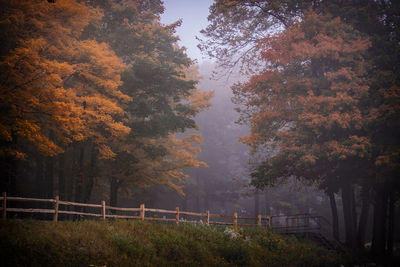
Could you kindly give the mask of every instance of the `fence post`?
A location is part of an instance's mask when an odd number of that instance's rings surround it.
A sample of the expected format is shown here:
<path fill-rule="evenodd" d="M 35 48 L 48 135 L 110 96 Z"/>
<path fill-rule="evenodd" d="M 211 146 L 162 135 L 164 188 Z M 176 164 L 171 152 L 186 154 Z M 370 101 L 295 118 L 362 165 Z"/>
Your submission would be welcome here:
<path fill-rule="evenodd" d="M 234 212 L 234 217 L 233 215 L 234 219 L 233 217 L 234 221 L 233 222 L 234 226 L 234 230 L 237 231 L 238 229 L 237 230 L 238 217 L 237 212 Z"/>
<path fill-rule="evenodd" d="M 102 214 L 102 219 L 105 220 L 106 218 L 106 207 L 105 202 L 103 199 L 101 206 L 102 204 L 101 216 Z"/>
<path fill-rule="evenodd" d="M 176 207 L 175 212 L 175 218 L 177 225 L 179 222 L 179 207 Z"/>
<path fill-rule="evenodd" d="M 2 209 L 3 207 L 2 219 L 5 220 L 6 218 L 6 209 L 7 205 L 6 203 L 7 199 L 7 195 L 6 192 L 3 192 L 3 202 Z"/>
<path fill-rule="evenodd" d="M 271 224 L 271 216 L 267 216 L 267 225 L 266 223 L 267 228 L 270 228 Z"/>
<path fill-rule="evenodd" d="M 142 221 L 144 221 L 145 215 L 145 205 L 144 204 L 140 204 L 140 217 Z"/>
<path fill-rule="evenodd" d="M 262 216 L 260 213 L 257 217 L 257 222 L 258 226 L 262 226 Z"/>
<path fill-rule="evenodd" d="M 206 224 L 209 225 L 210 219 L 209 221 L 210 217 L 210 213 L 208 209 L 206 212 Z"/>
<path fill-rule="evenodd" d="M 321 229 L 322 229 L 320 217 L 315 217 L 318 219 L 316 220 L 318 227 L 318 232 L 321 233 Z"/>
<path fill-rule="evenodd" d="M 55 198 L 54 211 L 53 221 L 56 222 L 58 221 L 58 217 L 59 203 L 59 197 L 58 194 Z"/>

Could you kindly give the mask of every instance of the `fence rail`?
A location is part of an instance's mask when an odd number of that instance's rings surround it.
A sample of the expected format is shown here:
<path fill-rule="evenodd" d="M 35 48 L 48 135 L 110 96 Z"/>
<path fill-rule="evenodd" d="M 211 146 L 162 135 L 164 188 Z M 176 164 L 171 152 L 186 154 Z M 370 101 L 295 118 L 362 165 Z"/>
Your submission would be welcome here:
<path fill-rule="evenodd" d="M 236 230 L 238 226 L 252 226 L 265 227 L 281 234 L 293 234 L 313 238 L 328 249 L 341 249 L 343 252 L 343 247 L 338 240 L 335 239 L 332 233 L 332 227 L 329 221 L 325 217 L 307 214 L 266 216 L 259 215 L 255 217 L 238 216 L 237 211 L 233 215 L 212 214 L 208 211 L 201 213 L 186 211 L 181 211 L 178 206 L 174 210 L 146 208 L 144 204 L 140 204 L 139 208 L 128 207 L 130 208 L 108 206 L 104 200 L 99 204 L 91 204 L 60 200 L 58 196 L 53 199 L 46 199 L 19 197 L 8 196 L 5 192 L 0 197 L 1 204 L 2 219 L 6 221 L 8 213 L 16 213 L 45 214 L 49 220 L 51 216 L 54 222 L 59 221 L 59 215 L 63 215 L 89 217 L 99 218 L 103 220 L 110 219 L 126 219 L 156 221 L 181 223 L 201 223 L 217 225 L 226 225 L 233 226 Z M 27 205 L 20 207 L 13 205 L 8 206 L 10 202 L 22 202 L 35 203 L 33 206 Z M 118 212 L 126 214 L 117 214 Z M 46 207 L 38 207 L 40 205 Z"/>
<path fill-rule="evenodd" d="M 240 216 L 235 212 L 233 216 L 218 214 L 211 214 L 208 210 L 204 213 L 200 213 L 188 211 L 181 211 L 178 207 L 174 210 L 147 208 L 142 204 L 137 208 L 131 208 L 115 207 L 106 205 L 104 200 L 99 204 L 91 204 L 60 200 L 58 196 L 53 199 L 44 199 L 8 196 L 5 192 L 0 196 L 2 217 L 5 221 L 8 213 L 28 213 L 53 214 L 53 221 L 58 222 L 60 214 L 84 216 L 101 218 L 105 220 L 109 218 L 130 219 L 156 221 L 173 222 L 179 223 L 183 222 L 198 223 L 202 222 L 206 224 L 227 225 L 259 226 L 270 227 L 271 216 L 262 217 L 260 214 L 256 217 L 248 217 Z M 10 202 L 47 203 L 52 205 L 52 208 L 35 208 L 31 207 L 27 208 L 22 208 L 8 207 Z M 84 210 L 65 210 L 65 207 L 88 208 L 92 208 L 91 212 Z M 110 214 L 117 211 L 127 213 L 132 212 L 136 214 Z M 242 222 L 242 221 L 252 220 L 257 223 Z M 193 219 L 185 219 L 184 216 L 189 217 Z M 173 218 L 166 218 L 172 214 Z M 218 221 L 218 219 L 225 219 L 225 221 Z M 92 210 L 98 208 L 98 212 Z"/>
<path fill-rule="evenodd" d="M 181 211 L 178 207 L 174 210 L 147 208 L 142 203 L 138 208 L 130 207 L 128 208 L 108 206 L 104 200 L 99 204 L 91 204 L 60 200 L 58 196 L 53 199 L 47 199 L 31 198 L 7 196 L 5 192 L 0 198 L 2 204 L 0 207 L 4 221 L 7 217 L 7 213 L 29 213 L 48 214 L 53 215 L 53 221 L 57 222 L 61 214 L 65 215 L 86 216 L 104 219 L 111 218 L 172 222 L 201 223 L 218 225 L 249 226 L 254 226 L 265 227 L 273 230 L 278 233 L 307 233 L 312 232 L 321 234 L 329 239 L 333 239 L 330 223 L 324 217 L 307 214 L 286 215 L 276 216 L 264 216 L 260 215 L 253 217 L 238 216 L 237 211 L 232 215 L 212 214 L 208 211 L 202 213 L 187 211 Z M 8 202 L 46 203 L 46 207 L 29 206 L 24 208 L 18 207 L 8 207 Z"/>

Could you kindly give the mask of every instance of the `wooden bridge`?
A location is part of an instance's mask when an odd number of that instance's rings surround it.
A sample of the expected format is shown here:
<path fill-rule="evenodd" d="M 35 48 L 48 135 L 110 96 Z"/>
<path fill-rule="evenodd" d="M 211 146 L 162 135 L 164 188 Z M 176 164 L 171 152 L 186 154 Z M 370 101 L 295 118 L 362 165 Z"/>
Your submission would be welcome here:
<path fill-rule="evenodd" d="M 146 208 L 142 203 L 140 207 L 132 208 L 114 207 L 108 206 L 104 200 L 99 204 L 92 204 L 67 201 L 60 200 L 58 196 L 53 199 L 44 199 L 7 196 L 4 192 L 0 198 L 2 204 L 0 208 L 3 220 L 21 214 L 42 214 L 37 218 L 44 219 L 51 219 L 56 222 L 61 219 L 65 220 L 89 217 L 99 218 L 103 220 L 112 218 L 121 219 L 131 219 L 183 223 L 187 222 L 192 223 L 199 223 L 219 225 L 246 226 L 253 226 L 264 227 L 272 230 L 277 233 L 285 235 L 293 235 L 311 240 L 328 249 L 342 249 L 341 244 L 333 238 L 331 224 L 327 219 L 321 216 L 306 214 L 271 216 L 265 216 L 259 215 L 255 217 L 238 216 L 236 212 L 232 215 L 213 214 L 208 211 L 201 213 L 180 210 L 178 206 L 173 210 Z"/>
<path fill-rule="evenodd" d="M 333 235 L 332 226 L 330 222 L 325 217 L 316 215 L 306 214 L 298 214 L 292 215 L 271 216 L 270 223 L 270 229 L 277 233 L 285 235 L 293 235 L 297 237 L 304 238 L 312 241 L 328 249 L 333 250 L 342 250 L 343 252 L 344 248 L 340 241 L 335 239 Z"/>

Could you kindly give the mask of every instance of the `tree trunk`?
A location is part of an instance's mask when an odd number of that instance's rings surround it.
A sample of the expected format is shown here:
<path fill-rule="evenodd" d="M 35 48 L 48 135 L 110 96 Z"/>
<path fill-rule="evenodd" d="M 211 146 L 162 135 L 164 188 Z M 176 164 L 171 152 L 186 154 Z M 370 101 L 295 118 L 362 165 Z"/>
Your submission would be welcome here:
<path fill-rule="evenodd" d="M 1 166 L 1 177 L 0 188 L 1 192 L 6 192 L 11 196 L 15 195 L 16 191 L 16 172 L 17 168 L 16 159 L 15 159 L 11 156 L 5 156 L 5 158 L 1 163 L 0 168 Z"/>
<path fill-rule="evenodd" d="M 332 233 L 335 240 L 340 241 L 339 230 L 339 223 L 337 207 L 334 193 L 332 190 L 328 190 L 328 192 L 327 192 L 330 202 L 331 211 L 332 215 Z"/>
<path fill-rule="evenodd" d="M 357 238 L 356 240 L 357 234 L 357 220 L 358 218 L 356 208 L 355 187 L 351 186 L 351 201 L 352 215 L 353 231 L 354 235 L 354 247 L 358 246 L 357 245 Z"/>
<path fill-rule="evenodd" d="M 345 229 L 345 234 L 346 242 L 347 246 L 351 248 L 355 248 L 355 236 L 356 230 L 354 226 L 354 220 L 353 197 L 353 189 L 351 184 L 349 183 L 344 183 L 342 186 L 342 192 L 343 210 Z"/>
<path fill-rule="evenodd" d="M 45 194 L 46 198 L 54 198 L 53 190 L 54 188 L 54 158 L 50 156 L 47 156 L 46 158 L 45 171 L 45 179 L 44 177 L 45 185 Z"/>
<path fill-rule="evenodd" d="M 86 184 L 84 190 L 84 196 L 83 200 L 85 203 L 89 202 L 93 188 L 94 184 L 94 180 L 96 173 L 95 167 L 97 155 L 95 147 L 95 143 L 94 145 L 93 143 L 91 151 L 90 166 L 89 175 L 88 175 Z"/>
<path fill-rule="evenodd" d="M 67 199 L 66 194 L 66 188 L 65 169 L 65 155 L 66 151 L 58 156 L 58 175 L 59 179 L 58 188 L 59 197 L 61 200 L 65 200 Z"/>
<path fill-rule="evenodd" d="M 256 219 L 259 213 L 260 215 L 259 201 L 260 203 L 259 199 L 260 199 L 259 195 L 259 191 L 257 188 L 254 193 L 254 216 Z M 257 222 L 257 218 L 255 222 L 256 224 Z"/>
<path fill-rule="evenodd" d="M 362 203 L 362 207 L 360 216 L 359 220 L 357 236 L 357 245 L 360 249 L 364 249 L 365 237 L 369 214 L 370 198 L 370 188 L 367 186 L 363 186 L 362 189 L 361 193 Z"/>
<path fill-rule="evenodd" d="M 83 202 L 83 184 L 84 178 L 83 180 L 84 168 L 84 144 L 81 144 L 79 148 L 79 159 L 78 166 L 79 164 L 78 172 L 76 176 L 75 185 L 75 201 L 78 202 Z"/>
<path fill-rule="evenodd" d="M 196 176 L 196 184 L 198 185 L 199 191 L 198 189 L 195 195 L 196 200 L 195 203 L 195 208 L 196 212 L 203 212 L 201 205 L 201 195 L 200 195 L 203 191 L 203 189 L 200 183 L 200 180 L 198 176 Z"/>
<path fill-rule="evenodd" d="M 116 207 L 117 206 L 118 196 L 118 192 L 120 184 L 119 180 L 113 176 L 111 177 L 110 186 L 110 206 Z M 114 211 L 111 212 L 114 213 Z"/>
<path fill-rule="evenodd" d="M 66 163 L 69 168 L 67 173 L 68 173 L 66 181 L 66 199 L 69 201 L 73 201 L 73 194 L 75 182 L 76 173 L 75 154 L 75 147 L 69 150 L 71 151 L 66 152 L 65 157 Z"/>
<path fill-rule="evenodd" d="M 196 195 L 195 208 L 196 212 L 202 212 L 200 205 L 201 205 L 200 201 L 200 197 L 197 193 Z"/>
<path fill-rule="evenodd" d="M 68 201 L 72 201 L 73 199 L 73 194 L 75 182 L 76 179 L 75 178 L 76 174 L 75 173 L 71 173 L 70 179 L 66 180 L 66 198 Z"/>
<path fill-rule="evenodd" d="M 267 216 L 272 215 L 269 213 L 271 213 L 269 205 L 269 199 L 268 194 L 265 190 L 264 194 L 265 214 Z"/>
<path fill-rule="evenodd" d="M 202 183 L 204 195 L 203 201 L 204 199 L 204 206 L 202 212 L 204 212 L 206 210 L 210 210 L 210 192 L 208 183 L 207 179 L 202 179 Z"/>
<path fill-rule="evenodd" d="M 0 186 L 1 192 L 6 192 L 11 196 L 15 195 L 17 192 L 16 184 L 17 172 L 17 160 L 14 156 L 6 154 L 4 160 L 1 161 L 0 168 L 1 168 L 0 173 L 1 177 L 0 178 Z M 12 138 L 11 142 L 6 144 L 6 147 L 7 146 L 12 150 L 17 148 L 17 136 L 13 130 L 11 133 Z"/>
<path fill-rule="evenodd" d="M 35 185 L 35 197 L 40 198 L 45 198 L 45 192 L 44 171 L 44 161 L 42 155 L 38 154 L 36 157 L 36 164 Z M 39 214 L 33 216 L 36 218 L 42 219 L 46 218 L 46 214 Z M 34 207 L 37 208 L 43 208 L 43 203 L 34 203 Z"/>
<path fill-rule="evenodd" d="M 372 252 L 375 256 L 382 256 L 385 254 L 386 236 L 386 222 L 388 194 L 386 189 L 384 185 L 380 184 L 375 186 L 375 199 L 374 208 L 373 229 Z"/>
<path fill-rule="evenodd" d="M 43 159 L 41 155 L 37 155 L 36 158 L 36 175 L 35 179 L 36 191 L 36 195 L 38 198 L 42 198 L 45 196 L 44 193 L 44 168 Z"/>
<path fill-rule="evenodd" d="M 388 222 L 387 247 L 388 255 L 391 256 L 392 256 L 393 252 L 394 233 L 394 229 L 395 207 L 395 195 L 393 191 L 392 190 L 389 194 L 389 201 L 388 218 Z"/>
<path fill-rule="evenodd" d="M 188 197 L 189 196 L 185 195 L 182 200 L 182 209 L 183 211 L 187 211 L 188 210 L 187 207 L 188 201 Z"/>

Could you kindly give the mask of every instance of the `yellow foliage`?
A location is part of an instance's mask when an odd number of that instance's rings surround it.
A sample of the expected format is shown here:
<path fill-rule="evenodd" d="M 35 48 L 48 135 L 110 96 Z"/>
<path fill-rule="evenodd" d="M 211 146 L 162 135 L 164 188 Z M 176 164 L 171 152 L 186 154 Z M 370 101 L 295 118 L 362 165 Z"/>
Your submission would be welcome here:
<path fill-rule="evenodd" d="M 198 113 L 208 108 L 212 105 L 210 101 L 213 96 L 214 96 L 214 92 L 205 92 L 198 89 L 196 89 L 188 98 L 188 99 L 190 103 L 194 108 L 197 113 Z"/>

